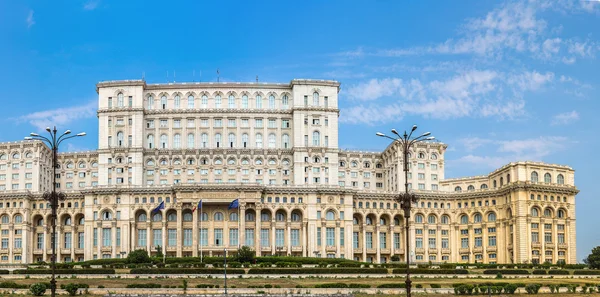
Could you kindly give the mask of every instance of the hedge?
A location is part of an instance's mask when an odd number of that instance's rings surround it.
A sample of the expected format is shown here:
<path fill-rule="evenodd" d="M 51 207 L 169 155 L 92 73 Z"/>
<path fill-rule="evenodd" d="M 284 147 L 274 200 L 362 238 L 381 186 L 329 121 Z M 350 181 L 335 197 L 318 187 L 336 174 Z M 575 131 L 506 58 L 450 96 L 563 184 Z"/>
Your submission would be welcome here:
<path fill-rule="evenodd" d="M 56 269 L 55 273 L 58 274 L 115 274 L 115 270 L 106 268 L 95 268 L 93 269 Z M 53 270 L 49 269 L 23 269 L 19 270 L 14 270 L 12 274 L 51 274 Z"/>
<path fill-rule="evenodd" d="M 576 275 L 600 275 L 600 270 L 575 270 L 573 274 Z"/>
<path fill-rule="evenodd" d="M 12 281 L 5 281 L 0 283 L 0 288 L 9 288 L 22 289 L 26 289 L 30 287 L 27 285 L 22 284 L 18 284 Z"/>
<path fill-rule="evenodd" d="M 532 273 L 532 274 L 537 275 L 547 275 L 547 270 L 534 270 Z"/>
<path fill-rule="evenodd" d="M 418 269 L 410 269 L 410 273 L 417 274 L 469 274 L 468 270 L 464 269 L 422 269 L 416 268 Z M 393 273 L 396 274 L 402 274 L 406 272 L 406 270 L 404 269 L 393 269 Z"/>
<path fill-rule="evenodd" d="M 0 270 L 0 274 L 9 274 L 9 271 L 7 270 Z"/>
<path fill-rule="evenodd" d="M 552 269 L 554 270 L 550 270 L 549 269 L 548 274 L 553 275 L 570 275 L 570 272 L 568 270 L 564 270 Z"/>
<path fill-rule="evenodd" d="M 156 283 L 141 283 L 139 284 L 129 284 L 125 287 L 128 288 L 161 288 L 161 285 Z"/>
<path fill-rule="evenodd" d="M 387 274 L 388 270 L 384 268 L 300 268 L 302 269 L 294 268 L 252 268 L 248 270 L 248 274 Z"/>
<path fill-rule="evenodd" d="M 385 284 L 381 284 L 376 287 L 378 288 L 406 288 L 406 284 L 404 283 L 387 283 Z"/>
<path fill-rule="evenodd" d="M 136 268 L 130 270 L 130 274 L 224 274 L 224 269 L 208 268 Z M 236 274 L 244 274 L 244 269 L 227 269 L 227 273 Z"/>
<path fill-rule="evenodd" d="M 89 288 L 89 286 L 88 284 L 80 283 L 70 283 L 73 285 L 78 289 L 84 289 Z M 61 283 L 60 288 L 64 290 L 68 284 L 62 284 Z"/>
<path fill-rule="evenodd" d="M 72 263 L 75 265 L 102 265 L 123 264 L 127 264 L 127 259 L 125 258 L 110 258 L 108 259 L 101 259 L 91 260 L 80 262 Z"/>
<path fill-rule="evenodd" d="M 488 269 L 490 270 L 486 270 L 482 273 L 487 274 L 494 274 L 494 275 L 499 273 L 505 275 L 528 275 L 530 274 L 529 271 L 522 269 Z"/>
<path fill-rule="evenodd" d="M 278 262 L 286 262 L 299 263 L 309 265 L 317 265 L 323 263 L 329 264 L 352 263 L 361 263 L 356 261 L 346 259 L 338 258 L 325 258 L 303 257 L 279 256 L 268 256 L 264 257 L 256 257 L 256 263 L 270 263 L 274 264 Z M 220 258 L 222 263 L 224 261 Z"/>

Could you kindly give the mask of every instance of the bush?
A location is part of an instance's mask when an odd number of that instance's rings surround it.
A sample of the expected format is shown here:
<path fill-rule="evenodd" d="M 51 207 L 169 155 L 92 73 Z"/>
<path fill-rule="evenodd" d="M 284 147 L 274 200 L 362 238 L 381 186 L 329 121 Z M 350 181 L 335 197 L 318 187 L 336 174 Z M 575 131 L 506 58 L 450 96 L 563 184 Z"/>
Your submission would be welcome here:
<path fill-rule="evenodd" d="M 539 290 L 541 286 L 540 284 L 530 284 L 526 286 L 525 289 L 528 294 L 538 294 Z"/>
<path fill-rule="evenodd" d="M 235 256 L 234 257 L 236 262 L 248 262 L 253 263 L 255 259 L 256 253 L 251 247 L 245 246 L 241 246 L 243 247 L 239 248 Z"/>
<path fill-rule="evenodd" d="M 77 295 L 79 288 L 78 284 L 70 283 L 65 286 L 64 285 L 64 290 L 67 291 L 70 296 L 74 296 Z"/>
<path fill-rule="evenodd" d="M 128 264 L 151 263 L 152 261 L 149 256 L 147 251 L 145 250 L 139 249 L 129 253 L 126 260 Z"/>
<path fill-rule="evenodd" d="M 600 275 L 600 270 L 575 270 L 573 274 L 576 275 Z"/>
<path fill-rule="evenodd" d="M 397 262 L 400 261 L 400 256 L 398 255 L 392 255 L 391 257 L 391 261 Z"/>
<path fill-rule="evenodd" d="M 0 274 L 9 274 L 9 271 L 7 270 L 0 270 Z"/>
<path fill-rule="evenodd" d="M 78 274 L 115 274 L 115 270 L 106 268 L 95 268 L 93 269 L 56 269 L 56 274 L 67 274 L 71 275 Z M 19 270 L 14 270 L 12 274 L 51 274 L 53 270 L 49 269 L 23 269 Z"/>
<path fill-rule="evenodd" d="M 566 269 L 584 269 L 588 267 L 586 264 L 566 264 L 561 266 Z"/>
<path fill-rule="evenodd" d="M 508 284 L 504 286 L 504 292 L 507 294 L 514 294 L 518 287 L 514 284 Z"/>
<path fill-rule="evenodd" d="M 156 283 L 139 283 L 137 284 L 129 284 L 125 287 L 128 288 L 161 288 L 161 285 Z"/>
<path fill-rule="evenodd" d="M 484 270 L 483 274 L 496 274 L 500 273 L 504 275 L 526 275 L 530 274 L 529 271 L 521 269 L 487 269 L 489 270 Z"/>
<path fill-rule="evenodd" d="M 464 269 L 420 269 L 416 268 L 418 269 L 410 269 L 410 273 L 413 274 L 469 274 L 468 270 Z M 404 269 L 393 269 L 393 273 L 396 274 L 402 274 L 406 272 L 406 270 Z"/>
<path fill-rule="evenodd" d="M 69 285 L 75 285 L 78 289 L 81 288 L 86 289 L 84 288 L 89 288 L 89 285 L 88 284 L 78 283 L 69 283 Z M 67 287 L 65 284 L 61 284 L 60 287 L 62 289 L 66 290 L 66 286 Z"/>
<path fill-rule="evenodd" d="M 302 269 L 294 268 L 252 268 L 248 270 L 248 274 L 387 274 L 388 270 L 384 268 L 300 268 Z"/>
<path fill-rule="evenodd" d="M 433 288 L 441 288 L 441 284 L 430 284 L 430 287 Z"/>
<path fill-rule="evenodd" d="M 549 270 L 548 273 L 550 275 L 568 275 L 571 273 L 567 270 L 557 269 L 552 269 L 554 270 Z"/>
<path fill-rule="evenodd" d="M 32 295 L 37 296 L 41 296 L 45 294 L 47 288 L 46 284 L 42 283 L 36 283 L 31 285 L 29 290 Z"/>
<path fill-rule="evenodd" d="M 315 285 L 315 288 L 348 288 L 348 285 L 344 283 L 325 283 L 323 284 L 319 284 Z"/>
<path fill-rule="evenodd" d="M 256 260 L 257 263 L 269 263 L 273 264 L 277 262 L 290 262 L 303 264 L 310 265 L 317 265 L 321 263 L 327 263 L 328 265 L 332 264 L 349 263 L 361 263 L 356 261 L 346 259 L 338 258 L 326 258 L 304 257 L 282 256 L 267 256 L 265 257 L 257 257 Z"/>
<path fill-rule="evenodd" d="M 212 288 L 215 286 L 211 284 L 198 284 L 197 283 L 196 288 Z"/>
<path fill-rule="evenodd" d="M 0 288 L 7 288 L 24 289 L 29 287 L 26 285 L 21 285 L 11 281 L 5 281 L 0 283 Z"/>
<path fill-rule="evenodd" d="M 440 264 L 440 269 L 456 269 L 457 264 L 450 264 L 444 263 L 446 264 Z"/>
<path fill-rule="evenodd" d="M 205 268 L 137 268 L 135 269 L 131 269 L 130 272 L 132 274 L 223 274 L 225 269 Z M 244 269 L 228 269 L 227 273 L 236 274 L 244 274 Z"/>
<path fill-rule="evenodd" d="M 387 283 L 385 284 L 381 284 L 376 287 L 378 288 L 406 288 L 406 284 L 404 283 Z"/>
<path fill-rule="evenodd" d="M 547 275 L 547 270 L 535 270 L 531 273 L 534 275 Z"/>
<path fill-rule="evenodd" d="M 421 284 L 416 284 L 416 288 L 423 288 L 423 285 Z"/>

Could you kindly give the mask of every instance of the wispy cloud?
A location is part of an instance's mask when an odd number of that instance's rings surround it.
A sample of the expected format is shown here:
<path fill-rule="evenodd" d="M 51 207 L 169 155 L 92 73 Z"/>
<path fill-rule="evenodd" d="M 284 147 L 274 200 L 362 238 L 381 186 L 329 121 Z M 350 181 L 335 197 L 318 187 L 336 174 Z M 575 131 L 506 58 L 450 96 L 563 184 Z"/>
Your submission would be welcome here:
<path fill-rule="evenodd" d="M 558 114 L 554 116 L 553 117 L 552 124 L 555 125 L 564 125 L 569 124 L 575 121 L 579 120 L 579 115 L 577 111 L 570 111 L 572 112 L 567 112 Z"/>
<path fill-rule="evenodd" d="M 527 139 L 511 140 L 502 140 L 482 138 L 477 137 L 460 139 L 459 141 L 467 152 L 470 152 L 477 149 L 484 149 L 487 147 L 494 147 L 497 155 L 493 157 L 476 155 L 470 153 L 455 160 L 448 160 L 449 164 L 462 164 L 460 165 L 470 164 L 471 166 L 489 169 L 494 169 L 515 161 L 543 161 L 544 158 L 550 155 L 565 150 L 572 142 L 568 138 L 560 136 L 547 136 Z"/>
<path fill-rule="evenodd" d="M 98 6 L 100 2 L 100 0 L 92 0 L 85 2 L 83 8 L 85 10 L 95 10 Z"/>
<path fill-rule="evenodd" d="M 30 28 L 35 24 L 34 15 L 34 11 L 32 10 L 30 10 L 27 16 L 26 21 L 28 28 Z"/>
<path fill-rule="evenodd" d="M 40 130 L 43 130 L 47 127 L 56 125 L 57 126 L 64 126 L 81 119 L 93 117 L 96 115 L 97 101 L 91 101 L 84 105 L 41 111 L 35 112 L 17 117 L 18 122 L 26 122 Z"/>

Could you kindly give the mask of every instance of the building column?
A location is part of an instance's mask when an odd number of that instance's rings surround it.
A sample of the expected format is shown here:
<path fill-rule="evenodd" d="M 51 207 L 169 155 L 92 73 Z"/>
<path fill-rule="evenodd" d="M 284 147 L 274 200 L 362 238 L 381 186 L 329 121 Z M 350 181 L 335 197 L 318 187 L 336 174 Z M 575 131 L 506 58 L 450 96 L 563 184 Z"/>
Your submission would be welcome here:
<path fill-rule="evenodd" d="M 245 216 L 246 205 L 242 204 L 243 205 L 240 205 L 238 221 L 239 219 L 239 227 L 240 225 L 238 232 L 238 246 L 240 247 L 245 246 L 246 241 L 245 234 L 246 227 Z"/>
<path fill-rule="evenodd" d="M 340 258 L 340 254 L 341 250 L 340 249 L 341 245 L 340 244 L 341 237 L 340 230 L 340 226 L 341 222 L 337 221 L 336 224 L 334 236 L 336 251 L 336 258 Z"/>
<path fill-rule="evenodd" d="M 184 243 L 183 242 L 183 224 L 182 209 L 180 206 L 177 210 L 177 219 L 176 224 L 177 222 L 177 226 L 176 243 L 177 241 L 176 256 L 178 257 L 182 257 L 182 247 Z"/>
<path fill-rule="evenodd" d="M 56 262 L 61 262 L 62 256 L 61 250 L 62 248 L 61 244 L 61 240 L 63 232 L 63 227 L 61 226 L 56 226 L 56 241 L 55 239 L 56 247 Z"/>
<path fill-rule="evenodd" d="M 192 256 L 194 257 L 198 257 L 199 253 L 199 231 L 198 220 L 198 216 L 201 216 L 202 214 L 200 209 L 197 209 L 197 212 L 195 211 L 194 210 L 192 224 L 193 222 L 192 231 Z"/>
<path fill-rule="evenodd" d="M 261 210 L 260 208 L 256 208 L 255 213 L 255 223 L 254 242 L 256 254 L 256 256 L 261 256 L 262 254 L 261 239 Z"/>
<path fill-rule="evenodd" d="M 136 239 L 137 233 L 135 227 L 135 223 L 129 222 L 129 227 L 130 233 L 128 239 L 129 245 L 129 249 L 127 252 L 129 253 L 135 250 L 136 250 Z"/>
<path fill-rule="evenodd" d="M 43 253 L 42 255 L 42 259 L 44 262 L 48 262 L 47 251 L 49 251 L 48 246 L 49 248 L 48 241 L 48 237 L 49 239 L 48 232 L 48 227 L 46 226 L 44 226 L 43 231 L 44 236 L 43 239 L 43 244 L 42 249 Z"/>
<path fill-rule="evenodd" d="M 362 229 L 361 227 L 362 239 L 362 262 L 366 262 L 367 257 L 366 244 L 366 225 L 363 221 Z"/>
<path fill-rule="evenodd" d="M 167 234 L 167 230 L 166 226 L 167 226 L 166 220 L 166 216 L 163 216 L 162 227 L 162 247 L 161 245 L 163 255 L 166 257 L 167 250 L 166 247 L 168 241 Z"/>
<path fill-rule="evenodd" d="M 326 230 L 327 228 L 325 223 L 321 222 L 321 257 L 326 258 L 327 256 L 326 246 L 327 246 Z"/>
<path fill-rule="evenodd" d="M 292 248 L 291 241 L 291 220 L 288 216 L 286 224 L 286 237 L 285 241 L 287 249 L 287 255 L 291 255 Z"/>
<path fill-rule="evenodd" d="M 271 233 L 270 237 L 271 243 L 271 255 L 276 255 L 276 232 L 275 221 L 274 217 L 272 217 L 271 224 Z"/>
<path fill-rule="evenodd" d="M 302 231 L 300 240 L 305 244 L 302 244 L 302 249 L 303 257 L 307 257 L 308 255 L 307 256 L 308 250 L 307 252 L 308 242 L 308 223 L 304 221 L 301 229 Z"/>
<path fill-rule="evenodd" d="M 376 231 L 374 235 L 375 235 L 375 241 L 374 239 L 375 244 L 376 254 L 376 258 L 375 263 L 381 263 L 381 251 L 380 232 L 380 225 L 378 221 L 376 225 L 375 224 Z"/>
<path fill-rule="evenodd" d="M 33 236 L 30 236 L 30 232 L 34 229 L 29 225 L 32 223 L 23 223 L 22 232 L 22 254 L 21 252 L 22 259 L 22 263 L 28 263 L 29 257 L 29 249 L 30 251 L 29 244 L 29 237 L 31 237 L 33 243 Z"/>
<path fill-rule="evenodd" d="M 111 256 L 112 258 L 116 258 L 117 250 L 117 236 L 116 225 L 117 225 L 116 221 L 112 221 L 114 222 L 111 222 Z"/>
<path fill-rule="evenodd" d="M 423 260 L 424 262 L 428 262 L 429 260 L 429 226 L 426 224 L 424 224 L 423 231 L 423 251 L 424 249 Z"/>
<path fill-rule="evenodd" d="M 75 226 L 72 227 L 71 236 L 71 258 L 74 263 L 76 261 L 75 256 L 75 236 L 77 234 L 75 228 Z"/>
<path fill-rule="evenodd" d="M 149 255 L 151 255 L 152 249 L 152 242 L 153 238 L 152 231 L 152 224 L 150 220 L 147 220 L 147 225 L 146 244 L 146 248 Z"/>

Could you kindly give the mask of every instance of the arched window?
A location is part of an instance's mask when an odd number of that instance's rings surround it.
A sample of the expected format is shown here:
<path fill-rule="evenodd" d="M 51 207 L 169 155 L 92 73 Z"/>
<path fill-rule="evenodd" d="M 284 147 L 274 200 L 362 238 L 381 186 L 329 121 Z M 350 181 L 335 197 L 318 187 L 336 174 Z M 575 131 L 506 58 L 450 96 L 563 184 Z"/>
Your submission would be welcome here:
<path fill-rule="evenodd" d="M 36 225 L 37 226 L 43 226 L 44 224 L 44 220 L 43 218 L 39 218 L 38 220 L 37 218 Z"/>
<path fill-rule="evenodd" d="M 214 215 L 214 221 L 223 221 L 223 214 L 220 212 L 216 212 Z"/>
<path fill-rule="evenodd" d="M 288 134 L 283 134 L 282 137 L 282 144 L 283 148 L 289 148 L 290 146 L 290 139 Z"/>
<path fill-rule="evenodd" d="M 174 107 L 175 109 L 179 109 L 181 105 L 181 99 L 179 95 L 175 95 L 174 98 Z"/>
<path fill-rule="evenodd" d="M 466 215 L 462 215 L 460 218 L 461 224 L 468 224 L 468 216 Z"/>
<path fill-rule="evenodd" d="M 551 175 L 550 173 L 546 173 L 544 176 L 544 182 L 546 183 L 550 183 L 552 182 Z"/>
<path fill-rule="evenodd" d="M 314 92 L 313 95 L 313 106 L 319 106 L 319 94 L 316 92 Z"/>
<path fill-rule="evenodd" d="M 203 148 L 207 148 L 208 146 L 208 134 L 206 133 L 202 133 L 201 136 L 201 147 Z"/>
<path fill-rule="evenodd" d="M 435 224 L 436 222 L 436 217 L 433 215 L 429 215 L 428 218 L 428 224 Z"/>
<path fill-rule="evenodd" d="M 366 217 L 366 225 L 372 225 L 372 221 L 371 217 Z"/>
<path fill-rule="evenodd" d="M 481 223 L 482 221 L 482 215 L 478 213 L 474 215 L 474 222 L 477 223 Z"/>
<path fill-rule="evenodd" d="M 444 224 L 449 224 L 449 216 L 445 215 L 443 215 L 441 219 L 441 223 Z"/>
<path fill-rule="evenodd" d="M 326 216 L 326 220 L 335 220 L 335 213 L 333 211 L 329 210 L 328 212 L 327 210 Z"/>
<path fill-rule="evenodd" d="M 84 225 L 85 223 L 85 216 L 84 218 L 83 216 L 79 218 L 78 224 L 80 225 Z"/>
<path fill-rule="evenodd" d="M 23 218 L 22 215 L 18 214 L 14 216 L 14 222 L 15 224 L 19 224 L 22 223 Z"/>
<path fill-rule="evenodd" d="M 280 222 L 284 222 L 285 220 L 285 214 L 282 212 L 277 212 L 276 215 L 276 221 Z"/>
<path fill-rule="evenodd" d="M 266 211 L 262 211 L 264 212 L 261 212 L 261 221 L 263 222 L 267 222 L 271 220 L 270 215 L 270 213 Z"/>
<path fill-rule="evenodd" d="M 559 209 L 558 212 L 558 218 L 565 218 L 565 211 L 563 209 Z"/>
<path fill-rule="evenodd" d="M 217 165 L 222 165 L 223 163 L 222 159 L 218 158 L 214 160 L 214 164 Z"/>
<path fill-rule="evenodd" d="M 416 158 L 423 159 L 425 158 L 425 153 L 421 152 L 419 152 L 418 155 L 418 157 Z"/>
<path fill-rule="evenodd" d="M 235 148 L 235 140 L 236 138 L 234 133 L 229 133 L 228 136 L 229 147 L 233 148 L 234 146 Z"/>
<path fill-rule="evenodd" d="M 234 109 L 236 107 L 235 104 L 235 97 L 233 95 L 229 95 L 228 98 L 228 106 L 230 109 Z"/>
<path fill-rule="evenodd" d="M 415 217 L 415 222 L 418 223 L 423 223 L 423 215 L 419 214 L 418 213 Z"/>
<path fill-rule="evenodd" d="M 246 212 L 245 221 L 255 221 L 255 217 L 254 213 L 250 212 L 248 212 L 247 214 Z"/>
<path fill-rule="evenodd" d="M 564 176 L 562 174 L 558 174 L 557 177 L 557 184 L 564 184 Z"/>
<path fill-rule="evenodd" d="M 205 212 L 204 211 L 201 215 L 200 220 L 203 221 L 208 221 L 208 214 Z"/>
<path fill-rule="evenodd" d="M 230 213 L 229 217 L 229 221 L 237 222 L 238 220 L 238 214 L 235 212 L 231 212 L 233 213 Z"/>
<path fill-rule="evenodd" d="M 195 104 L 195 99 L 193 95 L 190 95 L 188 96 L 187 105 L 188 103 L 187 108 L 189 109 L 193 109 Z M 177 100 L 179 96 L 176 96 L 176 100 Z M 178 106 L 175 108 L 179 108 Z"/>
<path fill-rule="evenodd" d="M 236 160 L 234 158 L 230 158 L 229 160 L 228 158 L 227 164 L 230 165 L 236 165 Z"/>
<path fill-rule="evenodd" d="M 531 209 L 531 216 L 534 217 L 538 217 L 539 215 L 539 211 L 538 209 L 534 207 L 534 208 Z"/>
<path fill-rule="evenodd" d="M 289 166 L 290 162 L 289 159 L 285 158 L 287 159 L 283 159 L 282 161 L 282 165 L 287 166 Z"/>
<path fill-rule="evenodd" d="M 151 134 L 150 133 L 147 137 L 147 147 L 150 149 L 154 148 L 154 136 Z"/>
<path fill-rule="evenodd" d="M 487 189 L 488 188 L 487 184 L 481 184 L 480 189 Z"/>
<path fill-rule="evenodd" d="M 492 212 L 488 214 L 487 222 L 488 220 L 488 222 L 492 222 L 496 221 L 496 214 Z"/>
<path fill-rule="evenodd" d="M 275 109 L 275 97 L 272 95 L 270 95 L 269 98 L 269 109 Z"/>
<path fill-rule="evenodd" d="M 164 149 L 168 147 L 167 146 L 168 139 L 166 134 L 162 134 L 160 137 L 160 147 Z"/>
<path fill-rule="evenodd" d="M 282 105 L 283 109 L 287 109 L 289 105 L 289 100 L 288 95 L 284 95 L 282 98 Z"/>
<path fill-rule="evenodd" d="M 438 157 L 437 154 L 433 153 L 432 155 L 431 153 L 431 159 L 433 160 L 437 160 Z"/>
<path fill-rule="evenodd" d="M 154 222 L 158 222 L 162 221 L 162 214 L 159 212 L 158 212 L 154 214 L 152 218 L 152 219 Z"/>
<path fill-rule="evenodd" d="M 502 187 L 504 183 L 504 181 L 503 177 L 500 177 L 500 187 Z"/>
<path fill-rule="evenodd" d="M 118 132 L 117 135 L 117 145 L 118 147 L 122 147 L 124 144 L 124 136 L 123 132 Z"/>
<path fill-rule="evenodd" d="M 255 165 L 262 165 L 263 163 L 262 159 L 259 158 L 255 160 Z"/>
<path fill-rule="evenodd" d="M 544 217 L 552 217 L 552 210 L 548 208 L 547 207 L 544 211 Z"/>
<path fill-rule="evenodd" d="M 385 218 L 381 217 L 380 220 L 380 226 L 386 226 L 387 224 L 387 222 Z"/>
<path fill-rule="evenodd" d="M 473 185 L 469 185 L 467 189 L 468 191 L 472 191 L 475 190 L 474 186 Z"/>
<path fill-rule="evenodd" d="M 256 109 L 262 109 L 262 96 L 258 95 L 255 97 Z"/>
<path fill-rule="evenodd" d="M 293 212 L 291 216 L 291 220 L 294 222 L 299 222 L 301 220 L 301 216 L 296 212 Z"/>
<path fill-rule="evenodd" d="M 359 223 L 359 222 L 358 218 L 354 217 L 353 219 L 353 223 L 354 225 L 358 225 Z"/>
<path fill-rule="evenodd" d="M 272 158 L 268 160 L 268 164 L 271 165 L 277 165 L 277 161 L 273 158 Z"/>
<path fill-rule="evenodd" d="M 187 137 L 187 148 L 194 148 L 195 146 L 195 138 L 193 133 L 189 133 Z"/>
<path fill-rule="evenodd" d="M 242 144 L 243 148 L 246 148 L 248 146 L 249 138 L 247 133 L 243 133 L 245 134 L 242 134 Z"/>
<path fill-rule="evenodd" d="M 122 93 L 119 93 L 117 96 L 117 106 L 119 107 L 123 107 L 124 105 L 124 97 Z"/>
<path fill-rule="evenodd" d="M 67 216 L 64 220 L 64 225 L 66 226 L 70 226 L 72 223 L 71 217 Z"/>
<path fill-rule="evenodd" d="M 268 147 L 271 148 L 275 148 L 276 146 L 276 135 L 274 133 L 270 133 L 272 134 L 269 134 L 268 139 Z"/>
<path fill-rule="evenodd" d="M 162 96 L 161 99 L 161 107 L 162 109 L 166 109 L 167 105 L 167 98 L 166 96 Z"/>
<path fill-rule="evenodd" d="M 154 100 L 153 96 L 148 96 L 147 101 L 147 109 L 153 109 L 154 101 Z"/>
<path fill-rule="evenodd" d="M 313 141 L 313 146 L 320 146 L 320 135 L 319 131 L 314 131 L 312 135 Z"/>
<path fill-rule="evenodd" d="M 167 217 L 167 221 L 173 222 L 177 221 L 177 217 L 176 213 L 172 212 L 170 213 L 169 213 Z"/>
<path fill-rule="evenodd" d="M 181 135 L 177 133 L 177 134 L 174 135 L 173 140 L 173 148 L 177 149 L 181 148 Z"/>
<path fill-rule="evenodd" d="M 187 212 L 183 214 L 183 221 L 188 222 L 192 221 L 193 220 L 193 216 L 192 213 L 188 212 Z"/>
<path fill-rule="evenodd" d="M 531 182 L 534 183 L 538 182 L 538 173 L 535 171 L 534 170 L 531 174 Z"/>
<path fill-rule="evenodd" d="M 9 223 L 9 219 L 8 215 L 3 215 L 1 219 L 1 221 L 3 224 L 7 224 Z"/>
<path fill-rule="evenodd" d="M 215 136 L 215 144 L 217 148 L 220 147 L 221 147 L 221 141 L 222 143 L 221 135 L 220 133 L 216 133 Z"/>
<path fill-rule="evenodd" d="M 146 222 L 147 220 L 147 215 L 144 213 L 142 213 L 138 215 L 138 217 L 137 221 L 140 222 Z"/>
<path fill-rule="evenodd" d="M 201 107 L 204 108 L 208 108 L 208 99 L 207 95 L 203 95 L 201 98 Z M 189 102 L 188 103 L 189 105 Z"/>
<path fill-rule="evenodd" d="M 497 183 L 496 180 L 493 180 L 493 187 L 496 188 L 497 187 Z"/>
<path fill-rule="evenodd" d="M 263 134 L 257 133 L 255 137 L 256 147 L 258 148 L 262 148 L 263 146 L 263 140 L 262 135 Z"/>
<path fill-rule="evenodd" d="M 215 96 L 215 108 L 219 109 L 220 107 L 221 109 L 221 104 L 222 102 L 221 97 L 222 96 L 219 95 Z"/>
<path fill-rule="evenodd" d="M 461 192 L 462 190 L 463 189 L 459 186 L 456 186 L 454 190 L 456 191 L 454 192 Z"/>
<path fill-rule="evenodd" d="M 7 155 L 5 154 L 0 154 L 0 160 L 7 160 Z"/>

